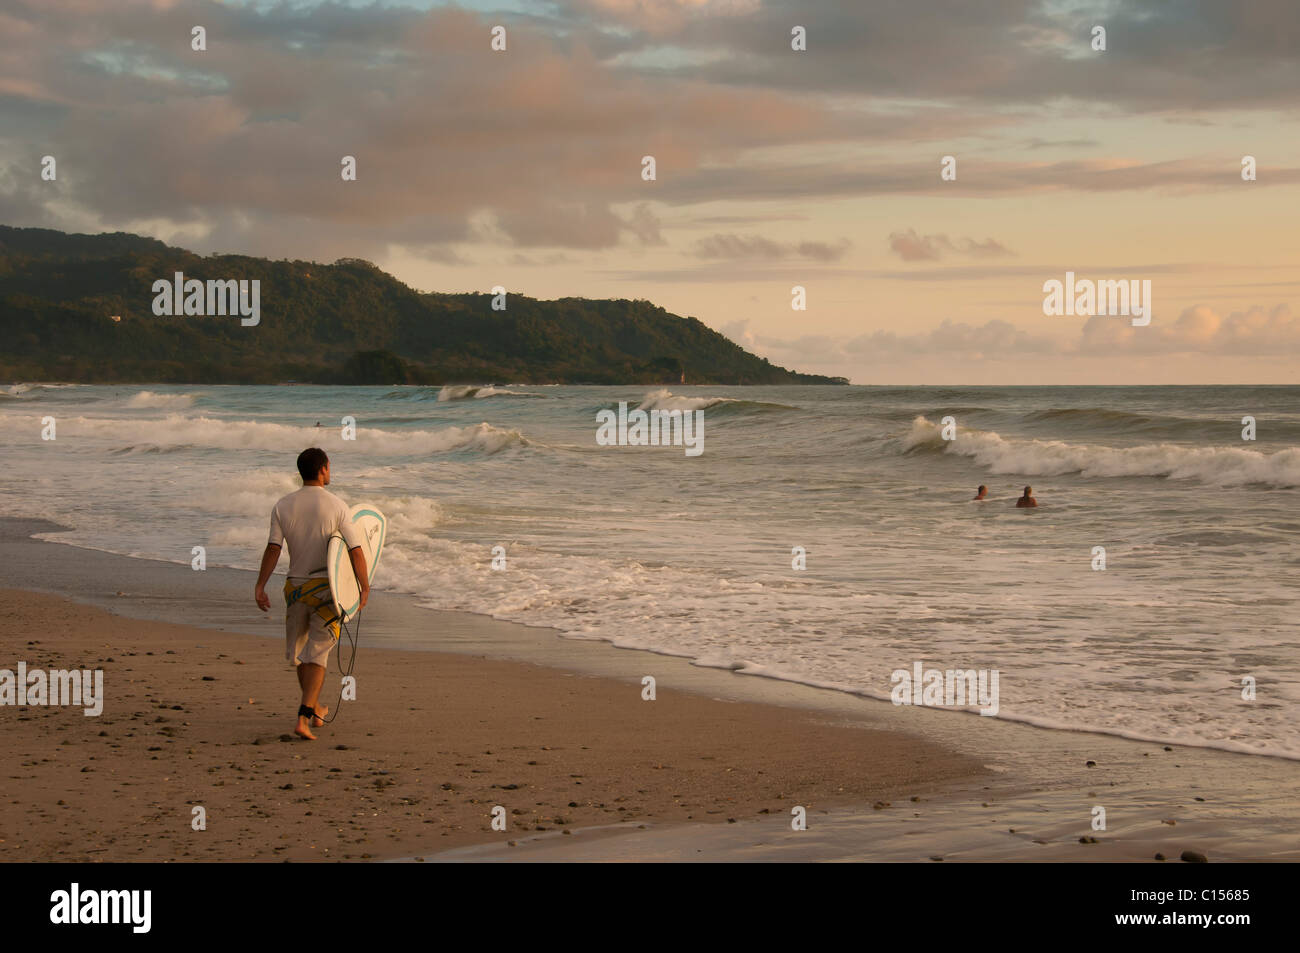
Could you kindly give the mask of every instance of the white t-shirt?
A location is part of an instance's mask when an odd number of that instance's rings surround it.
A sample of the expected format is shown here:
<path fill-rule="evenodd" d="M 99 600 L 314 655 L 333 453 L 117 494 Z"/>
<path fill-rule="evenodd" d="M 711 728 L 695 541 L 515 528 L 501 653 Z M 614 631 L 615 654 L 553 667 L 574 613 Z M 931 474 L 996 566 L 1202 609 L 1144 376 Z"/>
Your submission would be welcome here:
<path fill-rule="evenodd" d="M 349 508 L 342 500 L 321 486 L 305 486 L 279 500 L 272 509 L 269 544 L 280 545 L 287 541 L 290 560 L 288 574 L 292 578 L 322 577 L 326 575 L 327 551 L 329 539 L 336 534 L 343 536 L 349 550 L 362 544 L 360 535 L 348 519 Z"/>

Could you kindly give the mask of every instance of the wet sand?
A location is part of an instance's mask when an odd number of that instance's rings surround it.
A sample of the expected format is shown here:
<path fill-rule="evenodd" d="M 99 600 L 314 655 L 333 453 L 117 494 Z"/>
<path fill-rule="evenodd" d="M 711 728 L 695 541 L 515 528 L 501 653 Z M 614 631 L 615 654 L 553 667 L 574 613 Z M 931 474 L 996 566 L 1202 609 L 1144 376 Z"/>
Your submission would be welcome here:
<path fill-rule="evenodd" d="M 623 861 L 656 862 L 986 862 L 1152 863 L 1211 862 L 1300 862 L 1300 838 L 1288 821 L 1261 817 L 1261 810 L 1276 809 L 1284 819 L 1294 808 L 1294 788 L 1277 789 L 1261 801 L 1252 792 L 1245 814 L 1238 801 L 1171 790 L 1157 795 L 1102 779 L 1090 790 L 1068 787 L 1012 795 L 996 794 L 989 786 L 967 787 L 933 797 L 921 796 L 866 806 L 833 809 L 810 817 L 807 830 L 795 832 L 780 818 L 755 818 L 722 827 L 693 824 L 642 828 L 632 824 L 560 838 L 550 833 L 531 834 L 508 849 L 494 843 L 403 859 L 440 862 L 600 862 Z M 1108 807 L 1105 829 L 1092 829 L 1093 806 Z"/>

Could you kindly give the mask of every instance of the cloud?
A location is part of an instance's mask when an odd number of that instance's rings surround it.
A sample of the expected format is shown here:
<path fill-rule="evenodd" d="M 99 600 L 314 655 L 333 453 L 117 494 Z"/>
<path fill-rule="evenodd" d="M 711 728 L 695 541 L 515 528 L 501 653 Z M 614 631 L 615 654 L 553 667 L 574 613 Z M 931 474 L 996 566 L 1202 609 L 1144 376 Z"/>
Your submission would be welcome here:
<path fill-rule="evenodd" d="M 1241 110 L 1295 110 L 1300 71 L 1292 0 L 1255 0 L 1247 16 L 1210 0 L 1174 0 L 1147 8 L 1107 7 L 1112 49 L 1101 57 L 1084 53 L 1092 13 L 1079 4 L 1018 0 L 935 0 L 920 30 L 916 4 L 798 0 L 555 0 L 509 15 L 509 53 L 491 52 L 487 29 L 501 17 L 454 6 L 422 10 L 382 4 L 221 3 L 207 0 L 7 0 L 0 15 L 0 217 L 11 223 L 79 230 L 158 229 L 195 237 L 196 250 L 302 257 L 378 257 L 395 244 L 450 263 L 455 244 L 485 238 L 519 249 L 664 245 L 672 238 L 673 209 L 695 205 L 721 228 L 750 229 L 739 212 L 768 209 L 772 218 L 816 217 L 812 201 L 883 195 L 1021 196 L 1060 191 L 1177 193 L 1241 187 L 1237 158 L 1228 153 L 1165 162 L 1121 156 L 1053 162 L 1028 161 L 1039 147 L 1079 148 L 1112 117 L 1155 111 L 1187 121 L 1241 122 Z M 847 241 L 788 243 L 731 233 L 697 241 L 686 253 L 715 262 L 837 262 L 847 253 Z M 1009 255 L 997 241 L 906 232 L 890 237 L 905 262 Z M 939 184 L 937 145 L 964 142 L 958 181 Z M 1300 165 L 1269 167 L 1252 189 L 1300 184 Z M 1027 143 L 1013 162 L 978 159 L 992 145 Z M 59 182 L 38 182 L 39 157 L 48 153 L 59 159 Z M 208 27 L 209 50 L 197 54 L 185 41 L 194 22 Z M 342 155 L 356 155 L 360 178 L 344 184 L 338 174 Z M 808 27 L 808 53 L 789 50 L 790 26 Z M 657 157 L 658 181 L 642 182 L 639 161 L 647 153 Z M 1034 125 L 1066 115 L 1074 125 L 1045 132 Z M 1225 134 L 1249 139 L 1251 117 Z M 917 146 L 935 149 L 932 161 L 912 158 Z"/>
<path fill-rule="evenodd" d="M 1171 0 L 1150 4 L 1089 4 L 1038 0 L 931 0 L 925 4 L 923 21 L 915 2 L 846 3 L 842 0 L 770 0 L 741 17 L 685 16 L 661 18 L 655 31 L 621 37 L 625 49 L 672 43 L 678 49 L 711 53 L 698 75 L 709 82 L 862 97 L 864 89 L 882 100 L 956 103 L 988 115 L 1013 105 L 1059 108 L 1062 100 L 1129 113 L 1196 111 L 1231 113 L 1247 108 L 1293 108 L 1300 79 L 1294 0 L 1255 0 L 1241 8 L 1215 0 Z M 600 15 L 602 5 L 611 9 L 609 21 L 596 27 L 627 26 L 628 18 L 614 19 L 612 8 L 638 5 L 614 0 L 558 0 L 567 22 Z M 1111 44 L 1104 54 L 1090 50 L 1091 28 L 1103 15 Z M 789 48 L 790 28 L 797 23 L 808 30 L 808 52 L 794 55 Z"/>
<path fill-rule="evenodd" d="M 794 242 L 777 242 L 758 235 L 715 234 L 697 241 L 693 247 L 693 254 L 700 258 L 742 260 L 775 260 L 801 258 L 825 262 L 838 261 L 851 246 L 850 240 L 842 238 L 833 243 L 812 241 Z"/>
<path fill-rule="evenodd" d="M 1133 327 L 1129 317 L 1093 316 L 1083 326 L 1077 348 L 1080 353 L 1098 355 L 1125 353 L 1153 354 L 1198 353 L 1218 355 L 1259 356 L 1300 355 L 1300 317 L 1293 315 L 1287 305 L 1280 304 L 1270 309 L 1256 307 L 1223 315 L 1204 305 L 1188 308 L 1172 323 L 1164 325 L 1156 317 L 1147 327 Z"/>
<path fill-rule="evenodd" d="M 615 245 L 622 222 L 605 204 L 592 201 L 579 203 L 546 202 L 500 213 L 497 218 L 498 226 L 519 246 L 544 246 L 557 245 L 574 248 L 596 249 Z"/>
<path fill-rule="evenodd" d="M 628 218 L 623 221 L 623 227 L 630 232 L 644 245 L 662 245 L 666 243 L 661 234 L 661 221 L 650 209 L 648 203 L 639 203 Z"/>
<path fill-rule="evenodd" d="M 598 16 L 642 29 L 653 35 L 662 35 L 679 31 L 692 19 L 703 17 L 728 17 L 752 13 L 761 7 L 762 0 L 570 0 L 568 5 L 573 11 Z"/>
<path fill-rule="evenodd" d="M 900 335 L 893 332 L 880 331 L 851 338 L 844 343 L 843 348 L 846 354 L 879 356 L 959 354 L 974 360 L 997 356 L 1018 355 L 1040 355 L 1060 352 L 1062 345 L 1058 340 L 1047 335 L 1033 334 L 1002 320 L 994 319 L 980 326 L 945 320 L 932 331 L 909 335 Z"/>
<path fill-rule="evenodd" d="M 849 337 L 813 334 L 787 338 L 754 332 L 747 319 L 723 325 L 720 332 L 758 354 L 785 366 L 847 367 L 856 364 L 948 356 L 971 362 L 1029 355 L 1041 356 L 1063 352 L 1063 341 L 1046 335 L 1033 334 L 1002 320 L 992 320 L 980 326 L 946 320 L 933 330 L 911 334 L 900 334 L 884 330 Z"/>
<path fill-rule="evenodd" d="M 1032 288 L 1032 298 L 1027 302 L 1024 298 L 982 302 L 1022 309 L 1029 303 L 1037 307 L 1041 300 L 1039 290 L 1046 277 L 1062 278 L 1068 269 L 1082 275 L 1096 274 L 1150 278 L 1159 275 L 1203 275 L 1214 266 L 1201 262 L 1155 262 L 1098 260 L 1102 263 L 1084 261 L 1013 265 L 988 263 L 974 264 L 947 264 L 925 267 L 914 264 L 888 268 L 865 268 L 846 265 L 819 265 L 814 272 L 820 277 L 856 280 L 875 279 L 923 284 L 946 283 L 989 282 L 1016 279 L 1021 289 Z M 675 268 L 622 267 L 602 269 L 594 273 L 620 281 L 675 283 L 762 282 L 773 280 L 799 280 L 808 276 L 810 267 L 801 260 L 778 263 L 773 259 L 708 259 L 694 266 Z M 1257 291 L 1262 288 L 1300 286 L 1300 281 L 1268 283 L 1245 283 L 1240 286 Z M 1286 266 L 1257 266 L 1266 269 Z"/>
<path fill-rule="evenodd" d="M 396 252 L 427 261 L 452 266 L 467 266 L 475 264 L 457 253 L 455 249 L 449 246 L 433 244 L 393 244 L 389 249 L 389 253 Z"/>
<path fill-rule="evenodd" d="M 1085 138 L 1062 140 L 1049 140 L 1038 137 L 1032 137 L 1021 142 L 1021 149 L 1034 150 L 1046 148 L 1057 148 L 1072 149 L 1091 148 L 1101 145 L 1101 140 Z"/>
<path fill-rule="evenodd" d="M 1041 332 L 1028 330 L 997 318 L 978 325 L 946 319 L 931 330 L 905 334 L 882 330 L 853 336 L 803 335 L 791 339 L 753 331 L 748 320 L 732 322 L 719 331 L 743 346 L 784 366 L 846 367 L 878 363 L 920 361 L 930 357 L 968 363 L 1053 357 L 1053 366 L 1066 367 L 1072 359 L 1147 357 L 1168 357 L 1185 354 L 1225 357 L 1265 357 L 1300 356 L 1300 320 L 1285 304 L 1222 315 L 1201 304 L 1187 309 L 1167 327 L 1154 322 L 1147 327 L 1133 327 L 1129 317 L 1091 317 L 1076 329 L 1054 325 Z"/>
<path fill-rule="evenodd" d="M 970 238 L 951 239 L 945 234 L 919 236 L 914 229 L 892 233 L 889 238 L 890 250 L 906 261 L 937 260 L 945 255 L 964 255 L 980 258 L 1014 256 L 1013 252 L 992 238 L 988 238 L 981 242 Z"/>
<path fill-rule="evenodd" d="M 572 264 L 577 260 L 572 257 L 563 253 L 555 252 L 543 256 L 539 259 L 518 253 L 511 255 L 508 260 L 508 264 L 525 267 L 553 267 Z"/>
<path fill-rule="evenodd" d="M 749 326 L 750 322 L 746 319 L 727 323 L 721 326 L 718 331 L 726 337 L 752 352 L 759 346 L 756 336 Z"/>
<path fill-rule="evenodd" d="M 977 173 L 969 171 L 973 162 L 959 158 L 958 180 L 940 184 L 937 159 L 933 164 L 913 161 L 790 163 L 769 162 L 724 169 L 702 168 L 683 172 L 660 196 L 662 201 L 676 203 L 721 201 L 804 200 L 889 195 L 941 195 L 947 197 L 986 197 L 1071 191 L 1097 193 L 1146 191 L 1179 194 L 1241 187 L 1239 158 L 1187 159 L 1148 162 L 1119 158 L 1068 160 L 1055 162 L 979 161 Z M 1272 166 L 1256 185 L 1280 186 L 1300 184 L 1300 166 Z"/>
<path fill-rule="evenodd" d="M 477 221 L 490 219 L 501 242 L 523 247 L 607 248 L 628 241 L 651 246 L 665 241 L 648 202 L 662 199 L 665 189 L 640 179 L 642 155 L 655 155 L 663 179 L 674 179 L 708 162 L 727 164 L 749 147 L 807 142 L 834 126 L 831 109 L 777 91 L 720 87 L 669 74 L 649 84 L 637 73 L 608 67 L 582 35 L 562 35 L 537 18 L 512 20 L 509 53 L 495 55 L 488 46 L 490 20 L 457 7 L 423 11 L 377 6 L 231 6 L 196 0 L 160 7 L 136 0 L 107 5 L 68 0 L 24 1 L 5 13 L 16 28 L 0 31 L 0 207 L 13 214 L 11 223 L 111 230 L 164 219 L 205 238 L 199 250 L 275 255 L 376 256 L 390 243 L 424 247 L 474 239 Z M 35 181 L 40 155 L 49 152 L 60 161 L 59 202 L 10 180 Z M 194 21 L 207 25 L 208 51 L 195 53 L 185 42 Z M 339 161 L 345 154 L 357 157 L 357 181 L 342 182 Z M 641 199 L 626 218 L 613 211 Z"/>

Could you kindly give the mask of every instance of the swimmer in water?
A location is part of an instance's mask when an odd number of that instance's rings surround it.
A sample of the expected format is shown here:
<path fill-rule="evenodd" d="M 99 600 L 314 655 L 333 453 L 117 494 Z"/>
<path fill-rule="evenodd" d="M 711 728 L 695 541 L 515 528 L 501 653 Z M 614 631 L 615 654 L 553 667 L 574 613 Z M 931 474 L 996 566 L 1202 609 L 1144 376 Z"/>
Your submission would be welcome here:
<path fill-rule="evenodd" d="M 983 501 L 987 499 L 988 490 L 986 485 L 980 485 L 977 490 L 977 494 L 972 501 Z"/>
<path fill-rule="evenodd" d="M 1038 503 L 1032 494 L 1032 486 L 1025 486 L 1022 497 L 1017 500 L 1016 507 L 1021 508 L 1037 507 Z"/>

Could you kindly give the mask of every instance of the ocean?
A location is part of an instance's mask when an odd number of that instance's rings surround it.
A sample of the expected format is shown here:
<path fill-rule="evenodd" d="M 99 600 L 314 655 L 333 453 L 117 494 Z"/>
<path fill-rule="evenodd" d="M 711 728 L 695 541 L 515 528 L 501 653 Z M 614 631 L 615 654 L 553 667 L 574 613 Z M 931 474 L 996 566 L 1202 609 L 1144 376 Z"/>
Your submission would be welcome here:
<path fill-rule="evenodd" d="M 1300 567 L 1300 387 L 594 387 L 497 385 L 490 388 L 0 385 L 0 485 L 8 515 L 40 516 L 72 528 L 49 538 L 87 548 L 189 564 L 201 545 L 209 565 L 256 569 L 274 500 L 298 486 L 293 458 L 305 446 L 321 445 L 332 458 L 333 491 L 349 502 L 372 502 L 388 514 L 391 526 L 376 588 L 412 594 L 429 608 L 461 610 L 557 629 L 566 636 L 690 658 L 695 663 L 889 700 L 895 671 L 925 668 L 998 671 L 998 718 L 1036 725 L 1300 759 L 1300 653 L 1294 580 Z M 681 446 L 599 446 L 597 413 L 628 407 L 704 412 L 703 454 L 689 456 Z M 1034 485 L 1038 509 L 1013 506 L 1025 483 Z M 1256 440 L 1241 439 L 1246 415 L 1255 418 Z M 988 502 L 970 502 L 979 483 L 989 486 Z M 943 418 L 953 417 L 955 440 L 944 439 Z M 344 439 L 346 417 L 355 421 L 355 440 Z"/>

